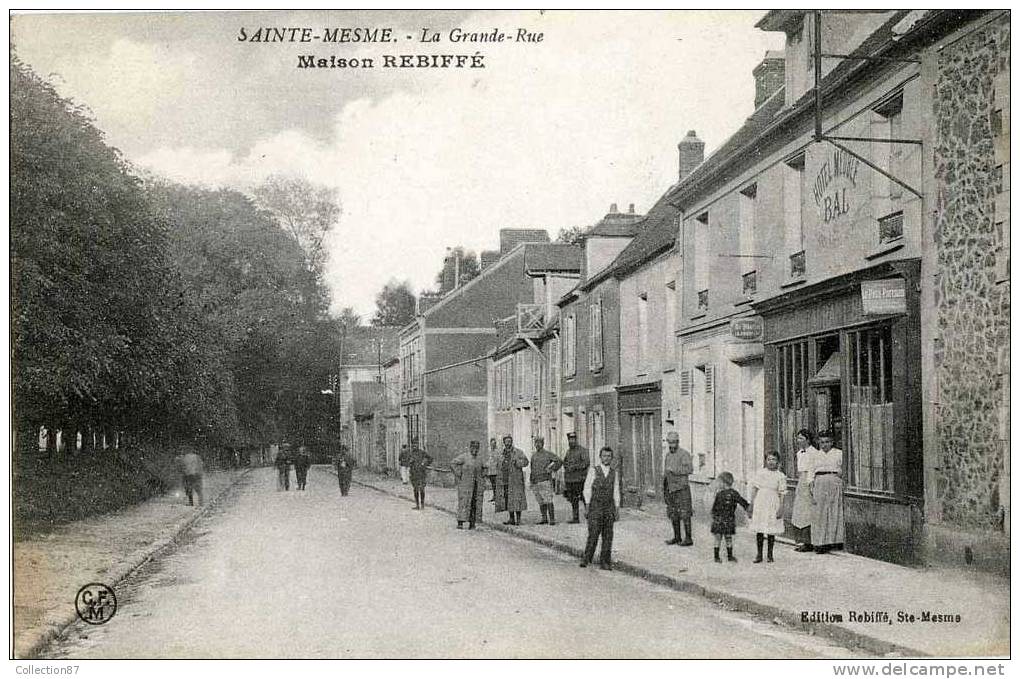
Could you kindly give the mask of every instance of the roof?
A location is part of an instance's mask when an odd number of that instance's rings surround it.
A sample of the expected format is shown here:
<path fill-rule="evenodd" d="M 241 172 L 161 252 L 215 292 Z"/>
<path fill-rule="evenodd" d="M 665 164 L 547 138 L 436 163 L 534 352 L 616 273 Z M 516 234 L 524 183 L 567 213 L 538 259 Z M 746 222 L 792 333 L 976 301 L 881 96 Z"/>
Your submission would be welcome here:
<path fill-rule="evenodd" d="M 618 276 L 631 270 L 665 250 L 674 247 L 678 233 L 676 221 L 677 211 L 667 200 L 668 190 L 651 209 L 645 219 L 638 234 L 620 253 L 608 268 Z"/>
<path fill-rule="evenodd" d="M 583 248 L 577 245 L 558 243 L 526 243 L 525 248 L 525 269 L 527 273 L 556 271 L 580 272 L 583 255 Z"/>
<path fill-rule="evenodd" d="M 342 363 L 346 365 L 376 365 L 396 355 L 398 350 L 400 328 L 395 326 L 359 326 L 348 329 L 343 339 L 343 354 Z"/>
<path fill-rule="evenodd" d="M 637 232 L 640 222 L 644 216 L 633 212 L 625 213 L 610 211 L 600 221 L 585 231 L 584 237 L 633 237 Z"/>

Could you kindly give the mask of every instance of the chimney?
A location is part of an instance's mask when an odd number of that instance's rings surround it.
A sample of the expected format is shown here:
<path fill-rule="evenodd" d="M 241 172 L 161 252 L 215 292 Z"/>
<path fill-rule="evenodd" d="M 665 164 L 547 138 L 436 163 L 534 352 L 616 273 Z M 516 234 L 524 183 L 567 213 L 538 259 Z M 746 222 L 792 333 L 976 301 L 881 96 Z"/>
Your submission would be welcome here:
<path fill-rule="evenodd" d="M 480 270 L 484 270 L 500 259 L 500 252 L 498 251 L 487 250 L 481 252 L 479 256 L 480 266 Z"/>
<path fill-rule="evenodd" d="M 695 130 L 690 130 L 682 141 L 678 144 L 679 158 L 679 177 L 681 180 L 692 172 L 704 159 L 704 142 L 697 138 Z"/>
<path fill-rule="evenodd" d="M 458 254 L 455 250 L 448 248 L 444 260 L 441 283 L 439 292 L 443 294 L 447 293 L 455 289 L 457 285 L 456 274 Z"/>
<path fill-rule="evenodd" d="M 628 214 L 632 214 L 631 215 L 635 214 L 635 206 L 634 202 L 629 204 Z"/>
<path fill-rule="evenodd" d="M 785 85 L 785 61 L 783 52 L 769 50 L 763 60 L 752 72 L 755 79 L 755 110 Z"/>

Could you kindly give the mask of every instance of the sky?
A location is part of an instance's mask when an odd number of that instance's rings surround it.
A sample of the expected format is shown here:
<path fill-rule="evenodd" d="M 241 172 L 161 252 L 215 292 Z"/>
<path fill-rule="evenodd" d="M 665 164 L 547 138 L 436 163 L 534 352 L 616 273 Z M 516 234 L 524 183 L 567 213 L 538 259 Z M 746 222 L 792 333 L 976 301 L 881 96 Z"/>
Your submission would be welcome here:
<path fill-rule="evenodd" d="M 32 14 L 14 16 L 10 30 L 18 56 L 67 96 L 87 106 L 107 138 L 135 167 L 179 182 L 247 190 L 270 174 L 294 174 L 339 190 L 343 213 L 329 238 L 326 274 L 334 311 L 350 305 L 369 319 L 377 293 L 389 279 L 408 280 L 416 291 L 431 288 L 447 247 L 461 245 L 471 250 L 497 249 L 500 228 L 545 228 L 553 238 L 561 228 L 594 224 L 615 203 L 645 212 L 677 178 L 677 144 L 690 129 L 706 142 L 706 154 L 721 144 L 753 112 L 753 70 L 768 49 L 782 49 L 782 36 L 753 28 L 763 11 L 543 12 L 322 11 L 318 12 L 239 12 Z M 392 28 L 396 44 L 257 43 L 237 40 L 242 26 L 249 36 L 260 27 L 307 27 L 319 36 L 326 27 Z M 480 54 L 485 69 L 382 69 L 383 54 Z M 517 33 L 518 27 L 543 36 L 541 42 L 453 43 L 450 31 Z M 374 59 L 374 69 L 298 69 L 298 55 Z M 439 43 L 418 40 L 424 29 L 441 34 Z"/>

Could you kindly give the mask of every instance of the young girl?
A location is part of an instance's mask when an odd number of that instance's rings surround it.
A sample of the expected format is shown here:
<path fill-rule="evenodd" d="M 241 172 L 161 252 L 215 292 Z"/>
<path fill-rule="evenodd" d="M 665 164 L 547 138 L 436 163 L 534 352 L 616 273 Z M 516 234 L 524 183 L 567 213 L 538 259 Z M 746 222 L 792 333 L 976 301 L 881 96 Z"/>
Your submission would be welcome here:
<path fill-rule="evenodd" d="M 733 556 L 732 537 L 735 532 L 735 511 L 738 504 L 742 506 L 751 516 L 750 504 L 736 491 L 732 489 L 734 478 L 731 473 L 724 471 L 717 476 L 722 488 L 715 495 L 711 511 L 712 520 L 711 531 L 714 537 L 714 561 L 721 564 L 720 551 L 721 538 L 726 537 L 727 561 L 734 562 L 738 560 Z"/>
<path fill-rule="evenodd" d="M 767 535 L 767 561 L 772 564 L 775 536 L 784 532 L 784 523 L 782 517 L 782 499 L 786 492 L 788 478 L 779 470 L 780 458 L 778 452 L 770 451 L 765 457 L 765 468 L 759 470 L 750 478 L 750 501 L 752 505 L 750 528 L 756 533 L 757 553 L 754 563 L 761 563 L 763 544 Z"/>

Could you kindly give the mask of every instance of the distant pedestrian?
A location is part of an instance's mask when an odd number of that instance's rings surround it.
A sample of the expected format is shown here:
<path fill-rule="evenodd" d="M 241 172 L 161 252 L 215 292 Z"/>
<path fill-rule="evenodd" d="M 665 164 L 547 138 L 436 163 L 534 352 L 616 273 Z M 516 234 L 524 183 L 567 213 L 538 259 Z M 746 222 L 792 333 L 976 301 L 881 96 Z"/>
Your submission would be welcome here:
<path fill-rule="evenodd" d="M 292 462 L 290 456 L 290 444 L 283 444 L 276 456 L 274 463 L 278 473 L 278 483 L 277 490 L 289 491 L 290 487 L 290 467 Z"/>
<path fill-rule="evenodd" d="M 339 452 L 333 461 L 336 468 L 341 496 L 347 496 L 350 488 L 354 463 L 350 456 L 346 445 L 341 445 Z"/>
<path fill-rule="evenodd" d="M 193 506 L 196 495 L 200 507 L 203 503 L 203 485 L 204 463 L 201 457 L 193 451 L 178 457 L 180 470 L 182 475 L 182 482 L 189 506 Z"/>
<path fill-rule="evenodd" d="M 833 436 L 831 432 L 823 431 L 818 434 L 818 441 L 821 449 L 818 454 L 810 489 L 812 501 L 812 539 L 816 553 L 825 553 L 834 549 L 842 549 L 845 537 L 845 524 L 843 502 L 843 483 L 841 475 L 843 462 L 843 451 L 833 447 Z"/>
<path fill-rule="evenodd" d="M 294 459 L 294 466 L 297 486 L 297 490 L 304 491 L 306 487 L 308 471 L 311 465 L 311 458 L 305 445 L 300 445 L 297 453 Z"/>
<path fill-rule="evenodd" d="M 782 534 L 784 530 L 782 499 L 787 489 L 787 476 L 779 470 L 780 462 L 779 452 L 771 451 L 765 457 L 765 467 L 754 473 L 750 479 L 749 501 L 751 505 L 751 515 L 750 528 L 756 535 L 757 554 L 754 563 L 762 563 L 763 543 L 767 540 L 767 562 L 772 563 L 776 535 Z"/>
<path fill-rule="evenodd" d="M 407 485 L 409 481 L 409 472 L 410 451 L 407 444 L 403 444 L 398 459 L 400 477 L 403 485 Z"/>
<path fill-rule="evenodd" d="M 419 438 L 413 437 L 411 444 L 408 461 L 410 481 L 413 489 L 415 501 L 415 509 L 422 510 L 425 506 L 425 490 L 427 482 L 428 467 L 432 464 L 433 460 L 424 450 L 419 447 Z"/>
<path fill-rule="evenodd" d="M 491 486 L 493 495 L 491 502 L 496 504 L 497 486 L 501 456 L 497 446 L 497 442 L 495 438 L 490 438 L 488 456 L 486 463 L 487 478 Z"/>
<path fill-rule="evenodd" d="M 687 546 L 693 545 L 692 526 L 693 507 L 689 476 L 694 471 L 691 454 L 679 446 L 679 435 L 674 431 L 667 433 L 668 452 L 664 459 L 663 491 L 667 509 L 667 514 L 673 529 L 673 538 L 665 544 Z"/>
<path fill-rule="evenodd" d="M 600 568 L 604 570 L 612 570 L 612 548 L 614 524 L 618 518 L 621 497 L 620 490 L 620 481 L 617 469 L 612 466 L 614 454 L 610 447 L 606 446 L 599 451 L 599 463 L 589 468 L 583 489 L 583 493 L 587 508 L 588 533 L 583 558 L 579 565 L 583 568 L 588 566 L 592 562 L 597 544 L 601 538 Z"/>
<path fill-rule="evenodd" d="M 503 525 L 520 525 L 521 512 L 527 509 L 523 469 L 527 467 L 530 463 L 526 455 L 520 450 L 513 446 L 513 437 L 508 434 L 502 438 L 503 448 L 499 465 L 498 493 L 496 507 L 496 512 L 507 511 L 510 517 Z"/>
<path fill-rule="evenodd" d="M 714 562 L 721 562 L 720 553 L 721 541 L 725 538 L 728 561 L 733 562 L 737 561 L 733 554 L 733 536 L 735 532 L 735 513 L 737 505 L 742 506 L 751 515 L 749 503 L 737 491 L 732 488 L 734 477 L 730 472 L 726 471 L 719 474 L 720 490 L 716 493 L 711 512 L 712 521 L 711 529 L 714 539 Z"/>
<path fill-rule="evenodd" d="M 468 521 L 468 528 L 473 530 L 482 517 L 487 471 L 485 459 L 479 455 L 480 446 L 478 441 L 471 441 L 469 445 L 469 451 L 456 456 L 451 462 L 458 494 L 457 528 L 462 530 L 464 522 Z"/>
<path fill-rule="evenodd" d="M 813 511 L 810 488 L 814 475 L 814 470 L 818 460 L 819 451 L 814 447 L 814 434 L 808 429 L 800 429 L 796 435 L 795 442 L 797 451 L 795 460 L 798 477 L 798 482 L 796 487 L 791 518 L 791 524 L 798 529 L 798 546 L 794 551 L 803 552 L 813 551 L 811 524 Z"/>
<path fill-rule="evenodd" d="M 587 449 L 579 445 L 576 432 L 567 433 L 568 448 L 563 459 L 564 485 L 564 497 L 571 503 L 572 517 L 569 523 L 576 524 L 580 523 L 579 514 L 579 503 L 583 502 L 583 489 L 590 465 L 590 459 Z"/>
<path fill-rule="evenodd" d="M 535 449 L 531 458 L 531 470 L 530 481 L 533 493 L 539 506 L 542 518 L 538 525 L 555 525 L 554 491 L 553 486 L 553 475 L 563 464 L 556 455 L 544 448 L 544 438 L 537 435 L 534 439 Z"/>

